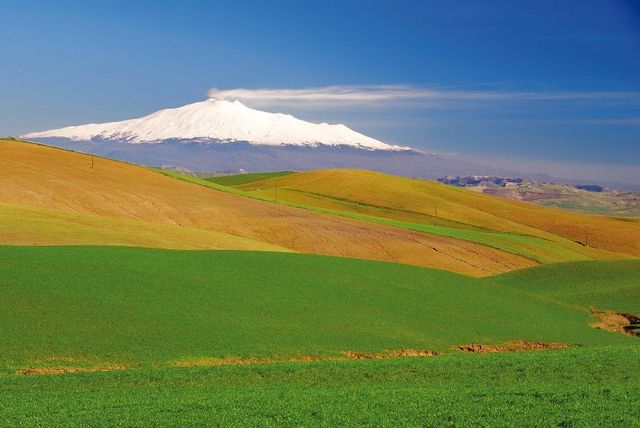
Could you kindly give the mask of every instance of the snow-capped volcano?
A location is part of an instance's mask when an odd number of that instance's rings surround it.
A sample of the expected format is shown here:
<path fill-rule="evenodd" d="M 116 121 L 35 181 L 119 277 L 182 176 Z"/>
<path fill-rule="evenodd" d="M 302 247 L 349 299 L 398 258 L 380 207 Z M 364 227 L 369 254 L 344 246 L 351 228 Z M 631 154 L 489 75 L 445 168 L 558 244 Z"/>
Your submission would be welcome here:
<path fill-rule="evenodd" d="M 290 115 L 270 113 L 249 108 L 238 101 L 209 99 L 180 107 L 159 111 L 144 117 L 117 122 L 73 126 L 42 132 L 29 133 L 21 137 L 48 145 L 149 166 L 169 168 L 205 173 L 226 173 L 272 171 L 296 171 L 326 168 L 362 168 L 408 176 L 434 178 L 449 175 L 514 175 L 504 171 L 470 165 L 445 155 L 427 154 L 415 149 L 387 144 L 354 131 L 343 125 L 316 124 L 297 119 Z"/>
<path fill-rule="evenodd" d="M 230 101 L 211 99 L 179 107 L 162 110 L 140 118 L 108 123 L 82 125 L 26 134 L 22 138 L 45 139 L 54 138 L 75 141 L 105 140 L 132 143 L 157 143 L 169 140 L 191 140 L 223 142 L 242 141 L 257 145 L 280 146 L 287 145 L 313 147 L 321 145 L 332 146 L 345 146 L 370 150 L 386 150 L 395 151 L 410 150 L 410 148 L 386 144 L 378 140 L 368 137 L 340 124 L 332 125 L 325 123 L 318 124 L 307 122 L 285 114 L 265 112 L 249 108 L 238 101 Z"/>

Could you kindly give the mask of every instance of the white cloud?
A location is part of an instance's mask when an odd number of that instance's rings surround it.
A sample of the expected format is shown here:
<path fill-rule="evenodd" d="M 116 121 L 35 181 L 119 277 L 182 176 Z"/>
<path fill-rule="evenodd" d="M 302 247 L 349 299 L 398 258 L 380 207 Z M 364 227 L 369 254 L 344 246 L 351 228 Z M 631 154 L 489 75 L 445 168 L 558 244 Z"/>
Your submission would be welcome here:
<path fill-rule="evenodd" d="M 238 88 L 232 89 L 219 89 L 213 88 L 209 90 L 209 97 L 218 99 L 237 100 L 255 105 L 300 105 L 311 106 L 315 105 L 326 106 L 352 105 L 377 106 L 393 103 L 462 102 L 479 101 L 517 101 L 626 100 L 640 100 L 640 92 L 553 92 L 482 90 L 470 90 L 451 88 L 431 88 L 409 85 L 337 85 L 323 87 L 292 89 L 265 88 L 261 89 Z"/>

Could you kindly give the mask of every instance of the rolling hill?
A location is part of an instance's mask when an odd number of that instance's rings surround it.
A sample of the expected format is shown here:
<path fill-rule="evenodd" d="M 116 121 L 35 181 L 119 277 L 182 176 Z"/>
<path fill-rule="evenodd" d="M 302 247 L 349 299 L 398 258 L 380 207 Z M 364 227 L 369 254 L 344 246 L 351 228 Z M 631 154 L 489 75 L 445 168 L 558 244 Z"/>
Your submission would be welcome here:
<path fill-rule="evenodd" d="M 476 276 L 484 276 L 499 272 L 535 265 L 531 259 L 468 241 L 369 223 L 275 204 L 215 190 L 174 179 L 146 168 L 111 160 L 18 141 L 0 140 L 0 151 L 3 167 L 0 171 L 0 199 L 7 222 L 0 225 L 0 243 L 48 245 L 63 244 L 115 244 L 178 248 L 283 249 L 300 252 L 391 261 L 440 268 Z M 152 239 L 138 235 L 133 228 L 110 228 L 111 232 L 103 233 L 109 222 L 123 220 L 149 223 L 145 230 L 161 227 L 168 232 L 168 238 Z M 87 221 L 104 231 L 93 235 L 84 234 Z M 65 229 L 65 234 L 39 233 L 48 228 Z M 97 217 L 108 218 L 104 225 L 96 225 Z M 194 234 L 194 229 L 208 232 L 201 235 Z M 19 228 L 11 227 L 18 222 L 23 225 Z M 38 228 L 38 234 L 31 229 L 31 225 Z M 74 241 L 73 234 L 83 237 Z M 31 215 L 32 221 L 22 215 Z"/>
<path fill-rule="evenodd" d="M 325 171 L 228 176 L 205 180 L 18 141 L 0 141 L 0 396 L 0 419 L 11 425 L 171 425 L 182 424 L 325 425 L 360 424 L 418 425 L 428 420 L 436 424 L 606 424 L 635 425 L 639 410 L 619 404 L 637 399 L 638 338 L 592 327 L 597 320 L 592 310 L 638 312 L 639 260 L 589 260 L 634 257 L 637 222 L 582 216 L 543 208 L 527 216 L 529 206 L 421 181 L 359 171 Z M 571 221 L 593 227 L 595 243 L 587 246 L 572 239 Z M 613 231 L 606 240 L 597 229 Z"/>
<path fill-rule="evenodd" d="M 560 263 L 498 275 L 491 277 L 491 281 L 520 289 L 529 293 L 545 297 L 560 302 L 587 309 L 591 308 L 604 311 L 612 311 L 640 315 L 640 260 L 626 260 L 624 261 L 588 261 L 577 263 Z"/>
<path fill-rule="evenodd" d="M 640 257 L 640 219 L 619 218 L 589 215 L 498 198 L 430 181 L 411 179 L 363 170 L 338 169 L 303 172 L 241 184 L 237 188 L 254 194 L 275 198 L 276 187 L 278 191 L 278 199 L 313 207 L 390 219 L 411 224 L 436 225 L 451 228 L 478 231 L 507 233 L 541 238 L 554 246 L 562 247 L 574 254 L 572 259 L 589 258 L 612 258 L 629 256 Z"/>
<path fill-rule="evenodd" d="M 258 362 L 265 358 L 285 361 L 292 358 L 344 358 L 344 352 L 371 352 L 408 349 L 450 352 L 450 347 L 472 343 L 495 344 L 518 340 L 556 342 L 568 345 L 635 343 L 633 337 L 597 330 L 588 326 L 592 316 L 588 310 L 573 308 L 507 285 L 436 270 L 398 264 L 308 255 L 264 252 L 211 251 L 184 251 L 104 247 L 0 247 L 3 268 L 0 274 L 1 332 L 0 370 L 10 372 L 41 367 L 93 368 L 220 364 L 232 359 Z"/>
<path fill-rule="evenodd" d="M 419 425 L 427 419 L 435 424 L 495 423 L 560 425 L 564 423 L 635 425 L 640 417 L 637 407 L 620 404 L 637 401 L 638 338 L 591 328 L 592 314 L 563 292 L 552 296 L 555 277 L 565 292 L 587 280 L 588 291 L 614 289 L 618 302 L 634 299 L 631 281 L 640 273 L 638 261 L 573 262 L 533 268 L 482 279 L 408 265 L 311 255 L 238 251 L 186 251 L 108 247 L 28 247 L 0 246 L 0 303 L 0 396 L 0 418 L 7 425 L 169 425 L 192 424 L 337 425 L 354 421 L 372 426 L 379 423 Z M 566 350 L 468 354 L 455 349 L 462 344 L 498 344 L 515 340 L 544 341 L 570 345 Z M 601 296 L 588 292 L 599 305 Z"/>

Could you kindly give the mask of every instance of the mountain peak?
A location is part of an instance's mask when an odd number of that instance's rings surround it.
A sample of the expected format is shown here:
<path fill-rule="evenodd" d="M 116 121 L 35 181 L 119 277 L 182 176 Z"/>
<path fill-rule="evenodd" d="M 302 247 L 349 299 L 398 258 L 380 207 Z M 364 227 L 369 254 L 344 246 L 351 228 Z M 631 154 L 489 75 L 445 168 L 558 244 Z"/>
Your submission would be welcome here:
<path fill-rule="evenodd" d="M 287 145 L 302 146 L 316 146 L 320 145 L 339 146 L 348 146 L 371 150 L 409 150 L 410 148 L 390 145 L 356 132 L 342 124 L 330 125 L 326 123 L 317 124 L 301 120 L 287 114 L 266 112 L 250 108 L 239 101 L 211 98 L 180 107 L 161 110 L 144 117 L 122 121 L 68 127 L 23 135 L 24 138 L 61 138 L 74 141 L 109 140 L 130 143 L 156 143 L 166 140 L 187 139 L 230 143 L 238 141 L 245 141 L 253 144 L 277 146 Z"/>

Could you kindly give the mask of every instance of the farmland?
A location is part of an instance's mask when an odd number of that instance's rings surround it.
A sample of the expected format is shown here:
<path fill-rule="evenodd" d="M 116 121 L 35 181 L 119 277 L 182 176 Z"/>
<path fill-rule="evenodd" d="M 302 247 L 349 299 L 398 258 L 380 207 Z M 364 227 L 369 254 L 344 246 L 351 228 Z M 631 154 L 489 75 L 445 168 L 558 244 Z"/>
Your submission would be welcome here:
<path fill-rule="evenodd" d="M 179 180 L 149 169 L 101 158 L 91 160 L 90 156 L 23 142 L 0 140 L 0 155 L 5 165 L 0 171 L 0 202 L 8 211 L 3 216 L 22 224 L 20 230 L 9 228 L 2 231 L 0 244 L 68 245 L 73 243 L 98 245 L 111 244 L 149 246 L 165 248 L 262 249 L 279 247 L 289 251 L 390 261 L 445 269 L 475 276 L 483 276 L 538 264 L 535 260 L 469 241 L 370 223 L 257 200 Z M 180 246 L 151 240 L 143 236 L 141 240 L 132 228 L 124 228 L 92 236 L 78 233 L 84 226 L 82 221 L 68 222 L 70 213 L 103 217 L 109 222 L 123 220 L 149 223 L 144 229 L 171 226 L 170 235 L 191 235 Z M 38 229 L 70 227 L 70 232 L 82 237 L 75 243 L 65 234 L 44 235 L 29 229 L 33 223 L 15 215 L 17 209 L 47 221 L 45 228 L 40 220 L 35 225 Z M 205 231 L 201 236 L 193 236 L 193 229 Z M 260 241 L 259 245 L 253 247 L 250 241 Z"/>
<path fill-rule="evenodd" d="M 6 373 L 37 367 L 142 367 L 234 358 L 266 358 L 280 360 L 302 357 L 341 358 L 347 351 L 372 353 L 400 349 L 421 349 L 445 353 L 453 346 L 473 343 L 494 344 L 522 340 L 578 345 L 634 342 L 633 338 L 590 328 L 591 313 L 585 310 L 570 308 L 488 280 L 478 280 L 446 272 L 396 264 L 317 256 L 262 252 L 181 251 L 94 247 L 1 247 L 3 265 L 1 297 L 6 310 L 1 313 L 3 351 L 0 366 Z"/>
<path fill-rule="evenodd" d="M 600 315 L 640 314 L 640 261 L 636 255 L 637 220 L 588 216 L 502 200 L 434 183 L 360 171 L 337 170 L 302 173 L 265 173 L 203 179 L 15 141 L 0 141 L 4 169 L 0 169 L 0 373 L 0 419 L 11 425 L 165 425 L 188 424 L 333 426 L 338 425 L 639 425 L 638 407 L 619 404 L 638 400 L 639 339 L 623 328 L 601 323 Z M 589 246 L 574 236 L 569 223 L 591 225 Z"/>
<path fill-rule="evenodd" d="M 630 404 L 640 401 L 637 375 L 640 371 L 640 346 L 619 346 L 578 348 L 555 351 L 470 355 L 452 355 L 429 358 L 333 362 L 290 363 L 237 366 L 170 368 L 28 377 L 16 375 L 0 377 L 0 393 L 5 399 L 0 402 L 0 418 L 8 424 L 83 426 L 90 425 L 152 425 L 156 426 L 195 425 L 262 425 L 330 426 L 343 425 L 500 426 L 504 425 L 549 426 L 636 426 L 640 420 L 640 408 Z"/>
<path fill-rule="evenodd" d="M 637 398 L 638 338 L 591 328 L 591 311 L 537 293 L 554 277 L 602 268 L 611 263 L 626 263 L 616 285 L 619 299 L 633 301 L 636 291 L 622 287 L 640 271 L 639 262 L 578 262 L 539 267 L 494 278 L 475 279 L 437 270 L 387 263 L 319 256 L 264 252 L 179 251 L 105 247 L 1 247 L 0 298 L 3 303 L 0 390 L 7 399 L 0 404 L 0 418 L 11 423 L 76 425 L 102 423 L 146 424 L 205 423 L 332 425 L 357 420 L 361 423 L 417 424 L 427 419 L 434 425 L 505 422 L 536 424 L 583 423 L 636 424 L 640 417 L 636 408 L 618 404 Z M 568 349 L 481 354 L 463 354 L 454 346 L 473 343 L 497 344 L 525 340 L 567 344 Z M 435 350 L 434 356 L 379 359 L 373 356 L 395 349 Z M 590 288 L 605 288 L 610 284 L 606 276 L 592 278 Z M 370 359 L 352 361 L 353 355 L 371 355 Z M 534 292 L 521 290 L 523 282 Z"/>
<path fill-rule="evenodd" d="M 502 199 L 425 180 L 418 180 L 361 170 L 338 169 L 296 173 L 280 177 L 246 183 L 236 187 L 242 190 L 273 197 L 277 186 L 280 199 L 310 206 L 352 212 L 406 222 L 457 228 L 519 234 L 542 238 L 578 253 L 585 253 L 595 258 L 606 257 L 605 253 L 596 249 L 636 256 L 640 256 L 640 221 L 636 219 L 607 217 L 583 214 Z M 576 246 L 583 246 L 582 251 Z"/>
<path fill-rule="evenodd" d="M 640 260 L 630 261 L 592 261 L 580 263 L 559 264 L 542 267 L 531 270 L 525 270 L 492 277 L 492 281 L 518 288 L 533 294 L 553 299 L 557 301 L 586 308 L 596 308 L 601 310 L 625 312 L 633 314 L 640 314 Z"/>

